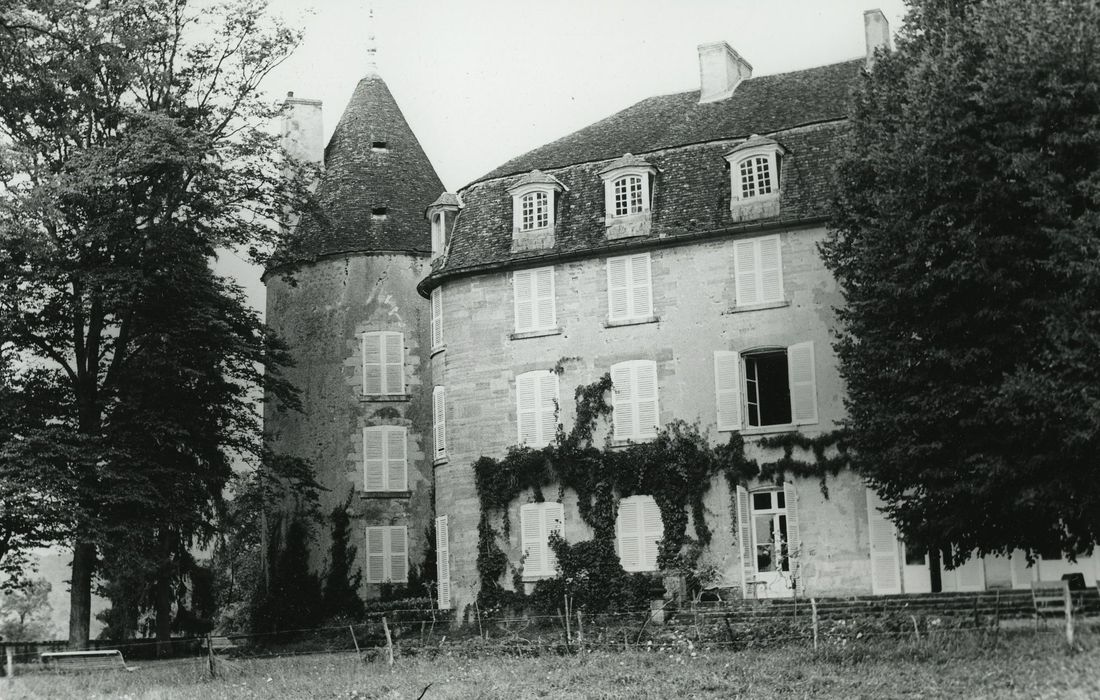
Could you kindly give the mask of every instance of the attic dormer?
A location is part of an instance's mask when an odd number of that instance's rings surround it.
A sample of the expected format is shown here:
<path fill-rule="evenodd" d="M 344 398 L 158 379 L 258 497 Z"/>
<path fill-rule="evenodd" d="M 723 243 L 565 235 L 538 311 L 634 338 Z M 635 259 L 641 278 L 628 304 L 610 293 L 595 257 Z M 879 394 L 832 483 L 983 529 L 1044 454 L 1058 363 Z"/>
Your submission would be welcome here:
<path fill-rule="evenodd" d="M 780 197 L 782 190 L 782 171 L 783 159 L 787 152 L 781 144 L 773 139 L 752 134 L 748 139 L 727 152 L 724 156 L 729 164 L 731 179 L 731 215 L 734 221 L 745 221 L 773 217 L 779 214 Z"/>
<path fill-rule="evenodd" d="M 554 247 L 557 198 L 568 189 L 556 178 L 536 169 L 523 176 L 507 190 L 513 201 L 513 222 L 512 253 L 530 250 L 548 249 Z"/>
<path fill-rule="evenodd" d="M 653 182 L 657 169 L 643 158 L 628 153 L 609 164 L 598 173 L 604 182 L 605 220 L 608 240 L 648 235 L 651 227 L 651 217 Z"/>
<path fill-rule="evenodd" d="M 458 196 L 452 193 L 444 192 L 432 204 L 427 207 L 425 214 L 431 225 L 431 259 L 434 260 L 445 253 L 450 231 L 452 230 L 459 211 L 462 205 Z"/>

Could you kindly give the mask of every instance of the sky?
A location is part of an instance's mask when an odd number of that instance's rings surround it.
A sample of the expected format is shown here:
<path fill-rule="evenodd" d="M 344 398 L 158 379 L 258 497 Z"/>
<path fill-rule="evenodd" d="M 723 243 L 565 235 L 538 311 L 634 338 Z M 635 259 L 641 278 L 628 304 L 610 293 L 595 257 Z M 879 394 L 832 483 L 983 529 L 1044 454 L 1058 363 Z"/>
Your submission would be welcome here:
<path fill-rule="evenodd" d="M 698 44 L 725 40 L 752 65 L 755 76 L 779 73 L 856 58 L 864 54 L 863 11 L 881 8 L 895 33 L 900 26 L 905 7 L 901 0 L 562 0 L 538 3 L 502 0 L 269 0 L 272 13 L 304 32 L 300 48 L 269 77 L 266 88 L 274 100 L 292 90 L 297 97 L 322 100 L 326 142 L 358 81 L 367 72 L 369 37 L 374 35 L 378 69 L 447 189 L 453 192 L 514 156 L 568 134 L 650 96 L 698 89 Z M 227 253 L 216 267 L 238 279 L 257 308 L 263 310 L 263 290 L 258 271 Z"/>

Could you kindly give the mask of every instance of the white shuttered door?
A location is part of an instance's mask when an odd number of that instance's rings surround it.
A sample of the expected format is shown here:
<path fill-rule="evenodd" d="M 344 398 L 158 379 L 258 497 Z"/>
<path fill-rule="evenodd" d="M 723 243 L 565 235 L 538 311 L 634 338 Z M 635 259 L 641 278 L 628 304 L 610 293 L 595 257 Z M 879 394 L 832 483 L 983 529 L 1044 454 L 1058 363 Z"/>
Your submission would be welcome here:
<path fill-rule="evenodd" d="M 614 435 L 616 439 L 644 439 L 656 437 L 659 420 L 658 391 L 656 363 L 649 360 L 635 360 L 616 364 L 611 367 Z"/>
<path fill-rule="evenodd" d="M 451 586 L 449 564 L 449 546 L 448 515 L 436 517 L 436 561 L 438 581 L 438 588 L 437 592 L 439 609 L 451 609 Z"/>
<path fill-rule="evenodd" d="M 717 430 L 722 431 L 741 430 L 740 356 L 738 352 L 716 351 L 714 355 L 715 375 L 715 386 L 717 409 Z"/>
<path fill-rule="evenodd" d="M 871 488 L 866 489 L 869 532 L 872 582 L 872 592 L 877 595 L 896 594 L 901 592 L 900 561 L 896 529 L 893 523 L 879 509 L 885 504 Z"/>

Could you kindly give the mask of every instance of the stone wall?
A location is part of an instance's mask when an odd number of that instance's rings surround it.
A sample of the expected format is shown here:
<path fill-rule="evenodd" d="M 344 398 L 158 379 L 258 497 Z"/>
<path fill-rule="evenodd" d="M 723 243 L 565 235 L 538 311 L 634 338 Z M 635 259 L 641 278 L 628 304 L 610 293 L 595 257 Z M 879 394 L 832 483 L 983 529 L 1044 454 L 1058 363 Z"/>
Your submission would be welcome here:
<path fill-rule="evenodd" d="M 365 528 L 369 525 L 404 525 L 408 526 L 410 567 L 422 564 L 426 548 L 425 535 L 434 511 L 431 499 L 432 463 L 431 383 L 429 379 L 429 304 L 415 292 L 416 283 L 427 273 L 427 255 L 389 254 L 357 254 L 344 257 L 328 257 L 304 266 L 294 275 L 294 285 L 276 274 L 267 276 L 267 321 L 288 344 L 297 364 L 285 374 L 301 390 L 302 412 L 281 412 L 265 406 L 265 424 L 272 449 L 311 460 L 320 483 L 326 488 L 321 497 L 322 512 L 327 515 L 352 492 L 353 536 L 365 581 Z M 409 491 L 396 497 L 365 497 L 362 440 L 363 426 L 400 425 L 407 426 Z M 361 334 L 370 330 L 404 332 L 406 395 L 392 400 L 368 400 L 363 397 Z M 324 570 L 329 551 L 329 533 L 322 528 L 316 539 L 312 564 L 316 571 Z M 364 585 L 364 596 L 377 597 L 379 587 Z"/>
<path fill-rule="evenodd" d="M 842 386 L 832 353 L 830 332 L 841 297 L 815 249 L 825 232 L 822 228 L 780 231 L 785 303 L 749 311 L 734 308 L 733 237 L 651 249 L 654 322 L 608 326 L 606 259 L 601 257 L 558 264 L 555 269 L 557 333 L 514 339 L 512 273 L 497 272 L 443 282 L 443 333 L 447 349 L 432 361 L 433 382 L 446 387 L 448 461 L 437 467 L 437 512 L 449 516 L 453 599 L 457 610 L 474 599 L 479 583 L 476 569 L 478 505 L 471 465 L 481 455 L 500 457 L 517 441 L 515 376 L 528 371 L 560 367 L 560 421 L 571 427 L 574 416 L 573 388 L 595 381 L 619 361 L 642 359 L 657 361 L 661 424 L 677 419 L 698 423 L 716 445 L 729 437 L 716 431 L 713 351 L 789 345 L 810 340 L 814 341 L 819 422 L 802 429 L 808 436 L 831 430 L 842 413 Z M 830 484 L 830 499 L 822 499 L 817 481 L 799 481 L 803 544 L 814 560 L 807 563 L 806 578 L 821 593 L 870 593 L 865 501 L 862 485 L 848 474 Z M 729 582 L 739 584 L 738 557 L 731 532 L 729 498 L 725 483 L 716 483 L 706 501 L 715 536 L 711 555 L 720 562 Z M 570 503 L 573 495 L 566 493 L 566 538 L 574 541 L 590 537 Z M 519 534 L 514 527 L 508 553 L 513 565 L 519 561 Z"/>

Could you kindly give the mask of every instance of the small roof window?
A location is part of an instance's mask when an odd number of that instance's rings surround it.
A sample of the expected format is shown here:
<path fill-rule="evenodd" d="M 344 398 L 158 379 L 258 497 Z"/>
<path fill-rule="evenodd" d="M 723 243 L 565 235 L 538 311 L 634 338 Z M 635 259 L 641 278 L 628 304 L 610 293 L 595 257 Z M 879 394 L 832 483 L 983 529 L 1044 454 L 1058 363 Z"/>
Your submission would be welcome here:
<path fill-rule="evenodd" d="M 371 216 L 373 220 L 386 220 L 388 212 L 388 207 L 381 206 L 383 207 L 373 207 L 371 210 Z"/>

